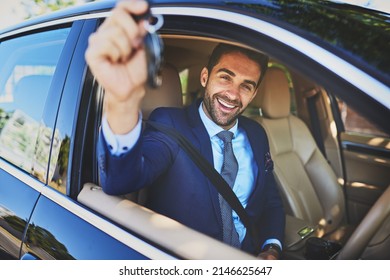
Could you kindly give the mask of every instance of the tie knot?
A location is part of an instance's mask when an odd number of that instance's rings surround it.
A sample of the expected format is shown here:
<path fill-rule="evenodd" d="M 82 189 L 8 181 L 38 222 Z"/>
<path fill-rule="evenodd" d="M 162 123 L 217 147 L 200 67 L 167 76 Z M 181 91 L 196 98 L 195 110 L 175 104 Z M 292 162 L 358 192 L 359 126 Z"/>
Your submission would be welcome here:
<path fill-rule="evenodd" d="M 225 130 L 224 130 L 220 132 L 216 135 L 225 143 L 231 143 L 232 141 L 232 139 L 234 135 L 232 132 Z"/>

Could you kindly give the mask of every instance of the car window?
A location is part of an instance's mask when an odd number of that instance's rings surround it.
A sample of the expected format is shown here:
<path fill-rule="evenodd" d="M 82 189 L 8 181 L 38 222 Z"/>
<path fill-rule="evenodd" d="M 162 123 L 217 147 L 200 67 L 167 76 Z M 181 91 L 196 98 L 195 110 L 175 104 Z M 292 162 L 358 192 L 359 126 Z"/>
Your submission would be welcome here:
<path fill-rule="evenodd" d="M 379 136 L 383 137 L 390 138 L 390 135 L 389 135 L 373 124 L 350 106 L 346 103 L 338 99 L 338 103 L 341 114 L 341 118 L 343 122 L 346 133 L 347 132 L 370 136 Z"/>
<path fill-rule="evenodd" d="M 45 149 L 40 148 L 38 153 L 35 146 L 39 132 L 40 123 L 52 79 L 62 50 L 70 29 L 60 29 L 37 33 L 11 39 L 1 42 L 0 49 L 0 157 L 30 173 L 32 169 L 34 160 L 39 156 L 41 164 L 34 166 L 34 175 L 45 174 L 49 154 L 50 140 L 47 141 Z M 46 160 L 42 163 L 42 158 Z"/>

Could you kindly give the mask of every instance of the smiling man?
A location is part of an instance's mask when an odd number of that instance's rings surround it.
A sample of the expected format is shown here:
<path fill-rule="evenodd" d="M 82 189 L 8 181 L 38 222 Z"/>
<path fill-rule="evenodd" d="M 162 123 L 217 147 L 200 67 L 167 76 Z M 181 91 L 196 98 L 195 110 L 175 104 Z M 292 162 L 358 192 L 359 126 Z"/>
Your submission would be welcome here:
<path fill-rule="evenodd" d="M 264 130 L 256 123 L 240 115 L 256 95 L 259 85 L 267 67 L 268 58 L 262 54 L 234 46 L 223 44 L 218 45 L 212 53 L 208 65 L 201 72 L 200 81 L 204 89 L 204 98 L 183 109 L 173 108 L 158 108 L 150 116 L 151 120 L 173 127 L 190 141 L 215 168 L 231 187 L 248 214 L 252 223 L 258 231 L 257 242 L 254 241 L 237 215 L 218 193 L 206 176 L 200 171 L 181 148 L 166 135 L 147 126 L 145 130 L 141 132 L 141 120 L 140 105 L 145 93 L 146 71 L 145 52 L 141 43 L 145 32 L 142 23 L 135 23 L 130 14 L 142 14 L 148 5 L 143 1 L 121 1 L 95 34 L 91 36 L 86 58 L 92 71 L 101 85 L 105 88 L 105 113 L 98 145 L 98 156 L 101 185 L 106 193 L 116 195 L 133 192 L 143 188 L 149 188 L 147 206 L 188 226 L 226 243 L 267 259 L 279 259 L 282 246 L 284 227 L 284 213 L 272 171 L 273 166 L 269 153 L 268 141 Z"/>
<path fill-rule="evenodd" d="M 215 122 L 216 124 L 225 129 L 230 129 L 235 123 L 237 119 L 256 95 L 260 79 L 266 71 L 268 59 L 265 56 L 235 47 L 221 44 L 214 51 L 211 57 L 207 68 L 203 68 L 201 75 L 201 83 L 205 90 L 203 105 L 203 109 L 207 116 Z"/>

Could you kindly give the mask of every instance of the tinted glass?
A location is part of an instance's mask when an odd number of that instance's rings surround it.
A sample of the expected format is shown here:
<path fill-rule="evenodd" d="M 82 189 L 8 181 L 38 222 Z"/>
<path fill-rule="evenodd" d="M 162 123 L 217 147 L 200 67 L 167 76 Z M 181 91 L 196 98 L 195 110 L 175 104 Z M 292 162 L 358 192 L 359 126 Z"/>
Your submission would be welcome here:
<path fill-rule="evenodd" d="M 51 83 L 59 58 L 70 29 L 60 29 L 58 30 L 47 31 L 16 38 L 1 42 L 0 49 L 0 156 L 6 160 L 27 171 L 31 172 L 34 159 L 36 156 L 36 143 L 40 126 L 40 122 Z M 40 149 L 39 157 L 48 158 L 49 153 L 50 141 L 48 141 L 46 149 Z M 41 167 L 42 168 L 47 168 L 47 164 Z M 41 154 L 47 151 L 47 155 Z M 39 173 L 39 169 L 34 171 Z"/>
<path fill-rule="evenodd" d="M 339 100 L 338 102 L 341 115 L 344 126 L 346 132 L 356 133 L 357 134 L 371 136 L 379 136 L 383 137 L 390 138 L 390 136 L 368 120 L 360 114 L 355 110 L 354 110 L 343 101 Z"/>

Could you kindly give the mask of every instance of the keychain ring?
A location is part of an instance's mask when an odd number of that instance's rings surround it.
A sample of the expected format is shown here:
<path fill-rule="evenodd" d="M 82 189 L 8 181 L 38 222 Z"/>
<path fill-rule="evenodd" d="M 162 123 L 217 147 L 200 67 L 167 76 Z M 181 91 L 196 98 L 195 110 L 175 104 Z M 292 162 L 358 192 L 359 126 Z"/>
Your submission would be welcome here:
<path fill-rule="evenodd" d="M 164 19 L 162 15 L 153 15 L 152 13 L 151 18 L 152 19 L 154 19 L 152 24 L 150 21 L 143 21 L 145 22 L 144 26 L 147 32 L 151 33 L 155 33 L 162 27 L 164 23 Z"/>

